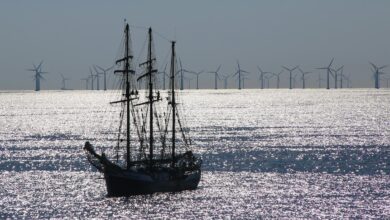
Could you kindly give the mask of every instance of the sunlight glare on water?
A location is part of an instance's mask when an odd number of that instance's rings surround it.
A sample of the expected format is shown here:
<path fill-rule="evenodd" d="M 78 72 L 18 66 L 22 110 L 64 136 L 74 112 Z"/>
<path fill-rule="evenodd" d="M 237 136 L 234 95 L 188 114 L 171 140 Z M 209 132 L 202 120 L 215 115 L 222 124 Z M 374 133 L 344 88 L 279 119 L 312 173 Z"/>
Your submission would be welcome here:
<path fill-rule="evenodd" d="M 390 218 L 390 90 L 357 89 L 353 90 L 280 90 L 214 90 L 184 91 L 179 99 L 194 145 L 192 150 L 203 158 L 202 177 L 198 190 L 175 193 L 157 193 L 152 195 L 123 198 L 107 198 L 104 180 L 101 175 L 88 164 L 82 148 L 87 139 L 100 151 L 110 152 L 110 148 L 115 145 L 115 133 L 118 128 L 119 111 L 117 107 L 107 104 L 118 97 L 111 92 L 89 91 L 0 92 L 0 202 L 0 218 L 60 218 L 69 217 L 92 218 L 185 218 L 196 219 L 228 217 L 257 219 L 261 217 L 288 218 Z"/>

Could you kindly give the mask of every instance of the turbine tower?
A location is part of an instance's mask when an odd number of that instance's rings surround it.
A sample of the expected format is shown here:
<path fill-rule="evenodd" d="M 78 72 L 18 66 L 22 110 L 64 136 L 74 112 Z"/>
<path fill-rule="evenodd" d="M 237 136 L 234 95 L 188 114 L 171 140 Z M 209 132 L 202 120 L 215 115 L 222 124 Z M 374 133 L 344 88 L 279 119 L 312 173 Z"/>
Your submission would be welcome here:
<path fill-rule="evenodd" d="M 35 68 L 29 69 L 27 69 L 27 71 L 31 71 L 35 72 L 34 78 L 35 80 L 35 91 L 40 91 L 40 79 L 45 80 L 45 78 L 41 75 L 47 73 L 42 71 L 42 66 L 43 62 L 42 60 L 38 66 L 37 67 L 34 63 L 33 66 Z"/>
<path fill-rule="evenodd" d="M 62 79 L 62 86 L 61 90 L 66 90 L 66 81 L 71 80 L 69 78 L 65 78 L 63 74 L 60 73 L 60 75 Z"/>
<path fill-rule="evenodd" d="M 324 67 L 316 68 L 318 69 L 322 69 L 327 70 L 327 85 L 326 89 L 330 89 L 330 84 L 329 86 L 330 81 L 331 67 L 332 64 L 334 60 L 334 58 L 332 58 L 332 59 L 328 66 Z"/>
<path fill-rule="evenodd" d="M 259 79 L 260 81 L 260 89 L 264 89 L 264 80 L 265 74 L 269 73 L 271 72 L 266 72 L 262 70 L 258 65 L 257 67 L 260 73 Z"/>
<path fill-rule="evenodd" d="M 106 69 L 103 68 L 97 65 L 94 66 L 96 72 L 97 72 L 98 75 L 99 73 L 97 71 L 95 67 L 95 66 L 103 72 L 99 74 L 102 74 L 103 74 L 104 78 L 104 91 L 108 90 L 107 89 L 107 86 L 106 73 L 114 67 L 114 65 Z"/>
<path fill-rule="evenodd" d="M 276 88 L 279 89 L 280 85 L 280 75 L 284 72 L 283 68 L 278 74 L 274 73 L 272 73 L 276 78 L 277 79 L 276 83 L 277 81 L 276 86 L 277 84 Z"/>
<path fill-rule="evenodd" d="M 179 61 L 180 69 L 179 68 L 178 73 L 180 73 L 180 90 L 183 90 L 184 88 L 184 81 L 185 77 L 184 76 L 184 72 L 191 73 L 191 71 L 189 71 L 183 68 L 182 65 L 181 59 L 179 57 Z"/>
<path fill-rule="evenodd" d="M 293 77 L 292 76 L 292 72 L 299 67 L 297 66 L 296 65 L 293 69 L 292 67 L 291 69 L 284 66 L 281 67 L 285 69 L 288 71 L 289 71 L 289 89 L 292 89 L 293 88 L 292 81 Z"/>
<path fill-rule="evenodd" d="M 379 67 L 374 64 L 370 62 L 370 63 L 374 69 L 372 70 L 374 74 L 375 84 L 375 88 L 378 89 L 380 88 L 380 75 L 386 74 L 382 72 L 379 71 L 387 67 L 387 65 L 386 65 Z"/>
<path fill-rule="evenodd" d="M 217 83 L 218 79 L 220 79 L 219 75 L 218 73 L 221 67 L 221 65 L 219 65 L 216 71 L 210 71 L 207 73 L 214 73 L 214 79 L 215 77 L 214 82 L 214 89 L 218 89 L 218 87 Z"/>
<path fill-rule="evenodd" d="M 233 75 L 233 76 L 238 75 L 238 89 L 241 90 L 241 73 L 250 73 L 246 71 L 241 69 L 240 66 L 239 62 L 237 59 L 237 64 L 238 68 L 236 73 L 234 74 Z"/>
<path fill-rule="evenodd" d="M 302 74 L 302 78 L 301 76 L 302 82 L 302 89 L 305 89 L 306 88 L 305 83 L 305 77 L 306 75 L 312 73 L 310 72 L 304 72 L 299 66 L 298 69 Z"/>

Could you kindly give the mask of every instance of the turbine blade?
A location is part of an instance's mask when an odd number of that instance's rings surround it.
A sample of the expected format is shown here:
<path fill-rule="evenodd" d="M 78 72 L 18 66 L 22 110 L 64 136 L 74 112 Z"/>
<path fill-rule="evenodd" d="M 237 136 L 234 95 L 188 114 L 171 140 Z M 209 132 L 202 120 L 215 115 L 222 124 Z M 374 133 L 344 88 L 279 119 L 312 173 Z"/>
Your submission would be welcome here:
<path fill-rule="evenodd" d="M 329 65 L 328 66 L 329 69 L 332 64 L 334 60 L 334 59 L 333 57 Z"/>
<path fill-rule="evenodd" d="M 36 69 L 40 69 L 43 62 L 43 60 L 42 60 Z"/>
<path fill-rule="evenodd" d="M 374 64 L 370 62 L 369 62 L 375 70 L 376 68 L 377 70 L 377 66 Z"/>
<path fill-rule="evenodd" d="M 293 71 L 288 68 L 284 66 L 281 67 L 285 69 L 288 71 Z"/>
<path fill-rule="evenodd" d="M 331 68 L 329 71 L 330 75 L 334 78 L 335 76 L 331 70 Z"/>
<path fill-rule="evenodd" d="M 113 69 L 115 65 L 112 65 L 112 66 L 105 70 L 106 71 L 108 71 L 112 69 L 112 67 Z"/>
<path fill-rule="evenodd" d="M 99 74 L 98 69 L 97 71 L 96 65 L 93 65 L 93 68 L 97 74 Z"/>
<path fill-rule="evenodd" d="M 180 69 L 182 69 L 182 63 L 180 57 L 179 60 Z"/>
<path fill-rule="evenodd" d="M 220 70 L 221 66 L 221 64 L 220 64 L 216 71 L 214 72 L 218 72 Z"/>
<path fill-rule="evenodd" d="M 95 70 L 96 72 L 96 70 L 95 66 L 102 71 L 105 72 L 105 70 L 101 67 L 97 65 L 94 65 Z"/>
<path fill-rule="evenodd" d="M 257 67 L 260 73 L 264 74 L 263 70 L 258 66 Z"/>

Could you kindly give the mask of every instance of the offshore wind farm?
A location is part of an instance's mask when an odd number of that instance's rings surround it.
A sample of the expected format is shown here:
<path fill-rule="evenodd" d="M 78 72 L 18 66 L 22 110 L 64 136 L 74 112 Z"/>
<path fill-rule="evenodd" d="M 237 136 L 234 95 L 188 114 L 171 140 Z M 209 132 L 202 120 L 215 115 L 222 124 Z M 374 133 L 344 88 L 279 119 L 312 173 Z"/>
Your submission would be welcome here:
<path fill-rule="evenodd" d="M 329 219 L 359 218 L 390 219 L 390 66 L 390 29 L 386 28 L 390 17 L 390 1 L 331 0 L 324 2 L 301 0 L 292 2 L 264 1 L 187 2 L 172 0 L 161 2 L 140 2 L 70 1 L 53 3 L 42 0 L 19 3 L 7 0 L 0 4 L 0 129 L 0 219 L 82 218 L 115 219 Z"/>

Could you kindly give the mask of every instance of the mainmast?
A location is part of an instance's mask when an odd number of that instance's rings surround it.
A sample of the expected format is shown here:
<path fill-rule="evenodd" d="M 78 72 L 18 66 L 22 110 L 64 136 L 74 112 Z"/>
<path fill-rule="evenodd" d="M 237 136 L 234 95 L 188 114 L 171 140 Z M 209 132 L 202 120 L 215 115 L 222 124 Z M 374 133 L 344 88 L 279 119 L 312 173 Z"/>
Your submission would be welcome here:
<path fill-rule="evenodd" d="M 171 94 L 172 118 L 172 166 L 174 166 L 175 162 L 175 139 L 176 141 L 175 132 L 176 110 L 175 93 L 175 59 L 175 41 L 172 41 L 172 48 L 171 67 Z"/>
<path fill-rule="evenodd" d="M 148 101 L 146 102 L 137 104 L 136 106 L 140 105 L 149 104 L 149 161 L 151 167 L 153 164 L 153 147 L 154 143 L 153 128 L 153 102 L 161 100 L 160 99 L 159 93 L 157 93 L 157 97 L 158 98 L 154 99 L 153 94 L 153 73 L 157 73 L 157 69 L 153 69 L 153 61 L 155 61 L 155 58 L 153 57 L 152 50 L 152 30 L 150 27 L 148 32 L 149 36 L 149 42 L 147 60 L 146 62 L 140 64 L 139 66 L 147 65 L 147 69 L 146 73 L 137 78 L 138 82 L 141 78 L 146 77 L 148 77 L 149 85 L 149 90 Z"/>

